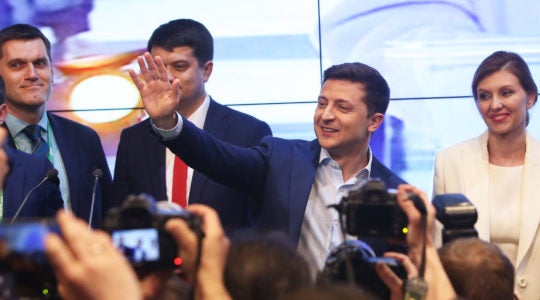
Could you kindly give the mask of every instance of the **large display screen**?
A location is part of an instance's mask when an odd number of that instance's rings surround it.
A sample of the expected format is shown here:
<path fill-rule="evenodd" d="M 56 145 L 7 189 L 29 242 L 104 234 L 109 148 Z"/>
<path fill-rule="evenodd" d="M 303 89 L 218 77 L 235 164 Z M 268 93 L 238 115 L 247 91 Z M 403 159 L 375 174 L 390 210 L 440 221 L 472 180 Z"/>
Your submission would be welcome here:
<path fill-rule="evenodd" d="M 280 0 L 270 1 L 248 0 L 211 1 L 161 0 L 46 0 L 20 1 L 0 0 L 0 27 L 15 23 L 31 23 L 42 29 L 54 44 L 53 55 L 55 87 L 47 109 L 90 126 L 100 134 L 112 170 L 121 129 L 146 118 L 138 93 L 127 74 L 128 68 L 138 69 L 133 60 L 145 50 L 147 40 L 157 26 L 175 18 L 191 18 L 205 24 L 213 35 L 215 42 L 214 68 L 206 90 L 219 102 L 253 115 L 269 123 L 276 137 L 314 139 L 312 119 L 323 70 L 331 65 L 351 61 L 360 61 L 377 68 L 388 80 L 392 93 L 392 100 L 384 124 L 372 141 L 373 152 L 387 165 L 406 180 L 431 194 L 434 156 L 439 149 L 480 134 L 485 129 L 471 96 L 470 84 L 475 68 L 487 56 L 495 50 L 509 50 L 521 54 L 529 64 L 536 80 L 540 79 L 540 26 L 534 26 L 540 6 L 539 1 L 480 0 L 418 1 L 380 0 Z M 540 126 L 532 110 L 529 132 L 538 137 Z"/>

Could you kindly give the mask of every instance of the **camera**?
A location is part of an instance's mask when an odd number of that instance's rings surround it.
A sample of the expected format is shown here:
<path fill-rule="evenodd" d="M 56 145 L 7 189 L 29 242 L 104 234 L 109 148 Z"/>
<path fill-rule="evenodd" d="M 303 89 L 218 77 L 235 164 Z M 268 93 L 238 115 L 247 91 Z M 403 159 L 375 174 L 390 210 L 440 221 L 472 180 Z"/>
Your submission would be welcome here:
<path fill-rule="evenodd" d="M 403 282 L 407 282 L 407 274 L 402 264 L 393 258 L 377 257 L 372 249 L 365 241 L 369 240 L 376 244 L 385 239 L 404 241 L 408 230 L 408 219 L 397 203 L 396 191 L 387 189 L 386 183 L 377 178 L 370 178 L 358 187 L 349 191 L 347 195 L 343 197 L 338 205 L 330 206 L 338 210 L 343 229 L 347 234 L 366 239 L 364 240 L 347 240 L 331 251 L 325 262 L 325 266 L 319 278 L 323 281 L 339 282 L 350 281 L 354 278 L 354 283 L 369 290 L 383 299 L 388 299 L 390 295 L 389 289 L 381 280 L 375 270 L 375 265 L 380 262 L 386 264 Z M 422 200 L 416 194 L 409 194 L 408 197 L 422 214 L 426 214 L 426 209 Z"/>
<path fill-rule="evenodd" d="M 57 296 L 56 289 L 56 279 L 46 257 L 44 241 L 46 235 L 52 232 L 60 234 L 59 227 L 53 219 L 43 219 L 39 220 L 27 220 L 18 222 L 11 224 L 0 224 L 0 294 L 3 299 L 16 299 L 20 298 L 33 299 L 52 299 Z"/>
<path fill-rule="evenodd" d="M 347 196 L 343 197 L 337 208 L 340 213 L 344 215 L 345 219 L 345 227 L 348 234 L 360 237 L 390 237 L 402 239 L 406 238 L 408 220 L 406 216 L 397 204 L 395 190 L 388 190 L 385 183 L 381 180 L 376 178 L 370 178 L 362 185 L 358 189 L 350 190 Z M 415 203 L 421 200 L 415 194 L 408 195 Z"/>
<path fill-rule="evenodd" d="M 203 236 L 200 217 L 192 214 L 171 203 L 164 201 L 156 202 L 154 198 L 146 194 L 129 195 L 120 207 L 114 208 L 108 211 L 104 220 L 103 229 L 110 233 L 114 244 L 125 256 L 129 260 L 136 271 L 150 271 L 158 269 L 179 267 L 182 261 L 178 256 L 178 248 L 175 240 L 164 228 L 165 223 L 172 218 L 184 220 L 201 240 Z"/>
<path fill-rule="evenodd" d="M 444 194 L 438 195 L 433 198 L 432 202 L 436 209 L 436 218 L 443 224 L 442 235 L 443 244 L 457 238 L 470 237 L 478 237 L 478 233 L 474 227 L 478 217 L 476 209 L 472 203 L 462 194 L 456 194 Z"/>
<path fill-rule="evenodd" d="M 400 278 L 405 282 L 407 277 L 406 269 L 396 260 L 392 258 L 380 257 L 376 257 L 372 249 L 364 242 L 360 240 L 347 240 L 337 247 L 333 249 L 326 260 L 323 272 L 319 275 L 319 280 L 323 282 L 347 282 L 349 277 L 347 273 L 347 263 L 350 263 L 354 277 L 356 285 L 361 286 L 369 290 L 383 299 L 389 299 L 390 293 L 388 288 L 379 277 L 375 270 L 375 266 L 377 262 L 381 262 L 385 264 Z"/>

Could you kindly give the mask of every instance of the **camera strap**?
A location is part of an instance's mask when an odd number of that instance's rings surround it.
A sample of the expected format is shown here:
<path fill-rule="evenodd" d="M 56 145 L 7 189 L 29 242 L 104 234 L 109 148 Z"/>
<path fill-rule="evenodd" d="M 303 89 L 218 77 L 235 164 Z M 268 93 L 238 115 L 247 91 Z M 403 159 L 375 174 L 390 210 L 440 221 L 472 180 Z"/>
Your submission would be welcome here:
<path fill-rule="evenodd" d="M 422 249 L 422 253 L 420 266 L 418 272 L 418 276 L 410 279 L 406 281 L 405 288 L 405 292 L 403 298 L 405 300 L 424 300 L 426 297 L 428 286 L 424 278 L 425 271 L 426 265 L 426 257 L 427 223 L 427 211 L 423 202 L 418 196 L 414 195 L 412 198 L 415 206 L 421 214 L 421 225 L 423 233 Z"/>

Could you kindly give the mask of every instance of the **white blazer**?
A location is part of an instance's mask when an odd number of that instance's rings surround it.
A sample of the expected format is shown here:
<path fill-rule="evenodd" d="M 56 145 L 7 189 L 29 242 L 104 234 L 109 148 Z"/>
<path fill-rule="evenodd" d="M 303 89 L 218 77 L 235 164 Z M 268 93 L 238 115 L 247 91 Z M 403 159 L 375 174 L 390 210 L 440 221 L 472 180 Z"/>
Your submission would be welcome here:
<path fill-rule="evenodd" d="M 487 147 L 487 140 L 488 136 L 487 131 L 478 137 L 455 145 L 441 151 L 436 155 L 434 171 L 434 190 L 433 195 L 448 193 L 462 193 L 474 204 L 478 212 L 478 220 L 475 226 L 481 239 L 490 241 L 490 220 L 488 192 L 489 186 L 489 163 Z M 516 263 L 516 280 L 515 289 L 519 299 L 534 300 L 540 300 L 540 231 L 539 227 L 540 215 L 540 143 L 527 132 L 526 141 L 526 150 L 523 174 L 523 198 L 519 242 Z"/>

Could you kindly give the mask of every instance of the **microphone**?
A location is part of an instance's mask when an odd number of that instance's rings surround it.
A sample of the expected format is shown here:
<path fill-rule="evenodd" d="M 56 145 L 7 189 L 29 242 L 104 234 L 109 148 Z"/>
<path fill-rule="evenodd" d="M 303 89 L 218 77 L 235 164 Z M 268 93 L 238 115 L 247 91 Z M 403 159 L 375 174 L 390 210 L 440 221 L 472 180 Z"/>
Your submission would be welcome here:
<path fill-rule="evenodd" d="M 92 223 L 93 213 L 96 195 L 97 185 L 99 181 L 99 180 L 103 174 L 103 171 L 98 168 L 93 171 L 92 176 L 92 177 L 94 181 L 92 190 L 92 194 L 90 210 L 89 219 L 88 218 L 89 230 L 92 226 Z"/>
<path fill-rule="evenodd" d="M 19 206 L 16 212 L 10 222 L 12 225 L 20 213 L 31 194 L 38 188 L 43 185 L 46 181 L 50 180 L 55 183 L 59 182 L 58 176 L 58 172 L 57 170 L 53 168 L 48 170 L 45 177 L 35 186 L 27 193 L 22 202 Z"/>

